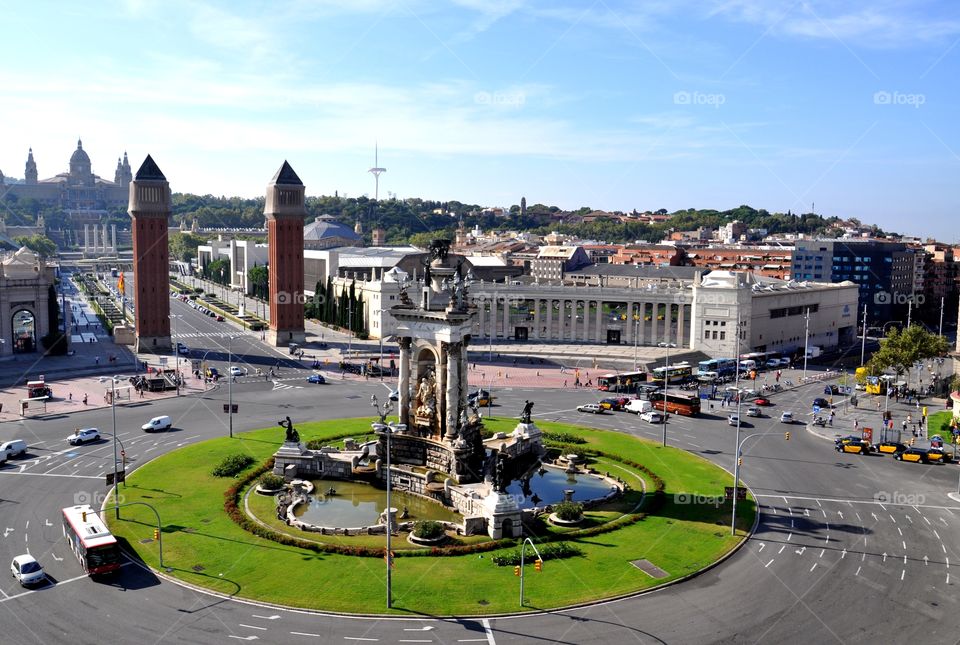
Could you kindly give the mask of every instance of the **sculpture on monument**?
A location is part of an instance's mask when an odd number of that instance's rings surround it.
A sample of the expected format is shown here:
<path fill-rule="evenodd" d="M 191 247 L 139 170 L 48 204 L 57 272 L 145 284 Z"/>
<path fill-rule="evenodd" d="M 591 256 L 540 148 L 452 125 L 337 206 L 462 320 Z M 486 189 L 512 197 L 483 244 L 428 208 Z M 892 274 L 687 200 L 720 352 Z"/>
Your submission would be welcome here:
<path fill-rule="evenodd" d="M 525 400 L 525 404 L 522 412 L 520 418 L 520 422 L 526 424 L 532 423 L 531 418 L 532 409 L 535 403 L 528 400 Z"/>
<path fill-rule="evenodd" d="M 299 443 L 300 439 L 298 431 L 295 429 L 289 416 L 284 419 L 279 421 L 278 425 L 286 430 L 285 438 L 285 442 L 294 443 Z"/>
<path fill-rule="evenodd" d="M 431 369 L 421 380 L 418 389 L 416 400 L 417 407 L 416 412 L 417 416 L 422 417 L 432 417 L 436 410 L 436 397 L 437 384 L 434 372 Z"/>

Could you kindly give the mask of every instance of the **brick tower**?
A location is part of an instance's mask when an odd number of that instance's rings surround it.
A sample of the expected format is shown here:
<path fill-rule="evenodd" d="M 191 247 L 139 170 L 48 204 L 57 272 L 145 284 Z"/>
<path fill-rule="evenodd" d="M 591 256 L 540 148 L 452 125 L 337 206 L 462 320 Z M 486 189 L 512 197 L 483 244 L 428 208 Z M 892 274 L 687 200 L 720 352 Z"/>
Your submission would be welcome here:
<path fill-rule="evenodd" d="M 285 346 L 292 342 L 299 343 L 304 342 L 304 274 L 303 253 L 304 249 L 305 187 L 289 163 L 285 161 L 267 187 L 264 215 L 267 221 L 269 254 L 269 271 L 270 323 L 267 339 L 273 346 Z"/>
<path fill-rule="evenodd" d="M 169 308 L 168 218 L 171 214 L 171 195 L 168 182 L 149 154 L 139 169 L 129 187 L 129 213 L 132 219 L 132 228 L 134 268 L 135 320 L 136 342 L 135 351 L 169 351 L 171 347 Z"/>

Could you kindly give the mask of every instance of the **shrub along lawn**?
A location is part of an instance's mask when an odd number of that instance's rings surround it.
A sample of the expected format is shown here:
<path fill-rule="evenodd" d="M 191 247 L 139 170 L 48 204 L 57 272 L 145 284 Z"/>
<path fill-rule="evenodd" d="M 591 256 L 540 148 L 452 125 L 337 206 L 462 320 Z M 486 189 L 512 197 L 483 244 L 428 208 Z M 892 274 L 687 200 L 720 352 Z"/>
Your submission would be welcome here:
<path fill-rule="evenodd" d="M 224 512 L 224 492 L 236 480 L 211 476 L 211 470 L 226 457 L 239 452 L 254 457 L 255 463 L 245 473 L 267 460 L 282 443 L 283 429 L 270 428 L 187 446 L 137 468 L 121 491 L 125 502 L 142 501 L 155 505 L 163 521 L 164 565 L 174 577 L 224 593 L 306 608 L 344 612 L 449 615 L 469 615 L 518 611 L 518 582 L 511 567 L 495 567 L 489 558 L 500 551 L 449 557 L 396 557 L 393 575 L 394 610 L 385 610 L 385 565 L 383 559 L 322 553 L 283 545 L 252 535 L 233 523 Z M 591 430 L 563 424 L 541 423 L 544 430 L 572 433 L 587 440 L 580 448 L 601 451 L 643 464 L 664 479 L 668 498 L 656 515 L 605 534 L 573 539 L 585 555 L 546 563 L 542 574 L 526 567 L 525 593 L 527 608 L 551 608 L 634 592 L 698 571 L 733 548 L 753 522 L 755 509 L 751 500 L 740 505 L 739 537 L 729 536 L 729 504 L 675 504 L 673 493 L 720 496 L 731 478 L 724 471 L 688 453 L 617 433 Z M 121 521 L 108 514 L 111 530 L 152 567 L 157 567 L 157 544 L 151 541 L 153 516 L 147 508 L 123 508 Z M 365 435 L 369 430 L 369 418 L 298 424 L 302 440 Z M 600 458 L 593 467 L 619 476 L 639 489 L 638 473 L 621 463 Z M 669 578 L 656 581 L 631 565 L 629 561 L 646 558 L 669 573 Z M 515 424 L 514 420 L 487 421 L 493 431 L 510 431 Z M 611 518 L 632 509 L 608 508 Z"/>

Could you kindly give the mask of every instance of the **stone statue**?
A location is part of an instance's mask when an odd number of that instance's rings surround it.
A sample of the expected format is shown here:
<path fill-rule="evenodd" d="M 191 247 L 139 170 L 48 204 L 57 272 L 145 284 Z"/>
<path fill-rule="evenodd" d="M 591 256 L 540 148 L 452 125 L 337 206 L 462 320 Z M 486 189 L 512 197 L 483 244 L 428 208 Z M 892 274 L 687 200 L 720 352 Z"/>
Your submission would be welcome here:
<path fill-rule="evenodd" d="M 437 383 L 433 371 L 429 371 L 427 375 L 422 378 L 419 385 L 416 399 L 418 403 L 416 412 L 417 416 L 425 417 L 429 417 L 433 415 L 436 409 L 436 397 Z"/>
<path fill-rule="evenodd" d="M 495 464 L 494 478 L 493 482 L 494 490 L 501 492 L 505 491 L 508 483 L 506 480 L 506 464 L 507 456 L 502 452 L 498 452 Z"/>
<path fill-rule="evenodd" d="M 531 418 L 531 414 L 534 404 L 535 403 L 525 399 L 525 404 L 522 412 L 520 418 L 520 422 L 526 424 L 532 423 Z"/>
<path fill-rule="evenodd" d="M 442 261 L 446 259 L 449 252 L 450 240 L 444 239 L 433 239 L 429 248 L 430 259 L 432 260 L 437 259 Z"/>
<path fill-rule="evenodd" d="M 285 438 L 285 442 L 294 443 L 299 443 L 300 439 L 297 430 L 295 429 L 289 416 L 286 416 L 284 420 L 280 420 L 278 423 L 280 427 L 285 429 L 286 433 Z"/>

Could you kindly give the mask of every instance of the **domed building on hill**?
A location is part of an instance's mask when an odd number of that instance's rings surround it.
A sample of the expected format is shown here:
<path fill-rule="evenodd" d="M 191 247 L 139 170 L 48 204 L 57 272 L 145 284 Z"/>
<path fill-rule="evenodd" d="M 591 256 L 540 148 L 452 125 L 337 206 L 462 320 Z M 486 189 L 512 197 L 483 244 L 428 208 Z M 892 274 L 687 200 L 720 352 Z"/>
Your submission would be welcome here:
<path fill-rule="evenodd" d="M 69 160 L 68 171 L 46 179 L 38 179 L 38 169 L 32 148 L 29 149 L 22 183 L 15 183 L 0 174 L 0 185 L 5 185 L 5 195 L 15 195 L 19 200 L 33 198 L 46 205 L 59 207 L 69 211 L 101 211 L 114 207 L 125 207 L 129 199 L 129 185 L 133 176 L 126 153 L 118 159 L 114 180 L 110 181 L 93 174 L 90 157 L 82 147 L 82 141 L 78 140 L 77 145 Z"/>

